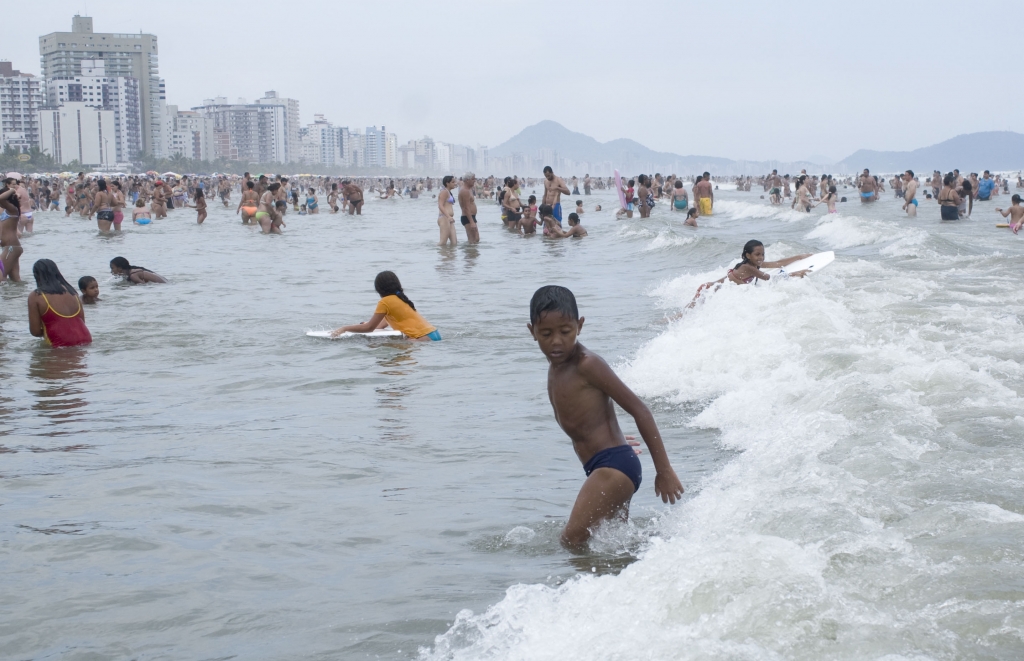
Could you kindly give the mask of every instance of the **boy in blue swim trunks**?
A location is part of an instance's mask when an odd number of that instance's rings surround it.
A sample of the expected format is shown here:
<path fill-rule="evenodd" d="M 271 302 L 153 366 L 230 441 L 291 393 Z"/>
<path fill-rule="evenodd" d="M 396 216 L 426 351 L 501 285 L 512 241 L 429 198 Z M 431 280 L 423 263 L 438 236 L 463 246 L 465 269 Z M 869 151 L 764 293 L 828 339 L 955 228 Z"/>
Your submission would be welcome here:
<path fill-rule="evenodd" d="M 549 362 L 548 392 L 557 423 L 569 437 L 588 477 L 579 493 L 561 537 L 562 544 L 573 551 L 584 552 L 594 526 L 610 518 L 626 519 L 632 495 L 638 490 L 641 482 L 641 463 L 619 427 L 614 408 L 616 403 L 633 417 L 651 455 L 656 469 L 655 492 L 665 502 L 675 503 L 683 495 L 683 488 L 671 465 L 656 423 L 649 409 L 617 376 L 603 359 L 576 341 L 585 321 L 579 314 L 573 293 L 564 287 L 548 285 L 537 289 L 531 301 L 529 330 Z"/>

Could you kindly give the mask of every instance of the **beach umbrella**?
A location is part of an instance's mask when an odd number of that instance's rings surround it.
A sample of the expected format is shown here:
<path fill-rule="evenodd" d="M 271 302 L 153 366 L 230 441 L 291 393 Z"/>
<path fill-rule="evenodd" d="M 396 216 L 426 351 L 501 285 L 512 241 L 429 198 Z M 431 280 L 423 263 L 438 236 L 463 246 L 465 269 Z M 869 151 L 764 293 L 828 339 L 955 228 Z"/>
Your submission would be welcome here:
<path fill-rule="evenodd" d="M 180 175 L 176 173 L 172 172 L 166 172 L 164 173 L 159 176 L 165 177 L 169 177 L 180 178 Z"/>

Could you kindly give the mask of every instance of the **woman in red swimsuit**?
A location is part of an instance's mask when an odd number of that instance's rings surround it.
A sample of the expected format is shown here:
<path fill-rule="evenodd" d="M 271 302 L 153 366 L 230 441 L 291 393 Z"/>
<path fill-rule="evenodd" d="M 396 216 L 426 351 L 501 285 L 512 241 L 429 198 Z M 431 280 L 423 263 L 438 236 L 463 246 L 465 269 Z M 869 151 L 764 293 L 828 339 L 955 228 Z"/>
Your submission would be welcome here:
<path fill-rule="evenodd" d="M 65 347 L 89 344 L 92 340 L 91 334 L 85 324 L 85 316 L 81 302 L 74 288 L 64 279 L 55 263 L 48 259 L 40 259 L 33 266 L 33 273 L 38 288 L 28 296 L 28 311 L 30 331 L 33 336 L 42 337 L 53 347 Z"/>

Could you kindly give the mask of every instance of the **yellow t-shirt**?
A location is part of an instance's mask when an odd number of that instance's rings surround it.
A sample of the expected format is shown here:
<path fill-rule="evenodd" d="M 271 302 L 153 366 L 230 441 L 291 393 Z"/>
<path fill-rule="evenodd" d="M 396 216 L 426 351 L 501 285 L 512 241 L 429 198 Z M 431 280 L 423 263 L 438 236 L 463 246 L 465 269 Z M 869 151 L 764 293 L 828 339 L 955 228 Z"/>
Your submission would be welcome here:
<path fill-rule="evenodd" d="M 389 325 L 394 329 L 413 339 L 425 336 L 435 330 L 419 313 L 395 295 L 388 295 L 381 299 L 375 309 L 375 313 L 383 313 Z"/>

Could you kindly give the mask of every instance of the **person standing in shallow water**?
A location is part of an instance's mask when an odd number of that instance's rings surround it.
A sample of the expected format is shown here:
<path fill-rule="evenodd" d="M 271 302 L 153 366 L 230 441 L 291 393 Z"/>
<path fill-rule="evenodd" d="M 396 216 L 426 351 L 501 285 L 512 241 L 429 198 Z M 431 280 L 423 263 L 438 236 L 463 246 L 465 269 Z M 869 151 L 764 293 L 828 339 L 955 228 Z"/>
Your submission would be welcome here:
<path fill-rule="evenodd" d="M 471 244 L 479 243 L 479 231 L 476 217 L 477 211 L 475 200 L 475 188 L 476 178 L 473 172 L 468 172 L 464 175 L 458 196 L 458 200 L 461 212 L 461 223 L 465 227 L 467 236 L 467 242 Z"/>
<path fill-rule="evenodd" d="M 85 323 L 85 316 L 82 303 L 73 287 L 65 280 L 54 262 L 48 259 L 40 259 L 32 266 L 37 289 L 28 295 L 28 307 L 29 330 L 33 336 L 44 338 L 52 347 L 65 347 L 78 346 L 91 343 L 92 337 Z"/>
<path fill-rule="evenodd" d="M 20 205 L 17 194 L 17 182 L 19 178 L 15 173 L 10 173 L 5 177 L 4 188 L 0 190 L 0 247 L 0 282 L 9 279 L 15 282 L 20 282 L 20 256 L 24 253 L 18 235 L 18 228 L 20 220 Z"/>

